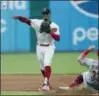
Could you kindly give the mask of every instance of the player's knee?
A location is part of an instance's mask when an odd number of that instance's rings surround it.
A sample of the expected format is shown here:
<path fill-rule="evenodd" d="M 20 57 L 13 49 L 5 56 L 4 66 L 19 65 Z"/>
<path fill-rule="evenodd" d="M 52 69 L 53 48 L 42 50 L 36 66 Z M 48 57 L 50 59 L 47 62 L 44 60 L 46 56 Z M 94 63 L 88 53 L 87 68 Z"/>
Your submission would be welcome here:
<path fill-rule="evenodd" d="M 45 70 L 45 67 L 40 67 L 41 70 Z"/>
<path fill-rule="evenodd" d="M 40 65 L 40 69 L 43 70 L 45 69 L 44 65 Z"/>
<path fill-rule="evenodd" d="M 49 64 L 44 64 L 44 67 L 49 66 L 51 65 Z"/>
<path fill-rule="evenodd" d="M 50 66 L 51 65 L 51 61 L 49 61 L 45 60 L 44 62 L 44 66 Z"/>

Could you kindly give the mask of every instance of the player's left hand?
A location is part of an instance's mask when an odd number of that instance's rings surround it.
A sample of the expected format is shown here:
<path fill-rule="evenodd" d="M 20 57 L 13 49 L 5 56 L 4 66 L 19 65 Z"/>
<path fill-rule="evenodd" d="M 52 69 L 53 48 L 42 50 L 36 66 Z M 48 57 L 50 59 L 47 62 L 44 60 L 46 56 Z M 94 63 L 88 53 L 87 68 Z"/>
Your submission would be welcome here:
<path fill-rule="evenodd" d="M 89 46 L 88 50 L 91 51 L 96 47 L 94 45 L 90 45 L 92 46 Z"/>
<path fill-rule="evenodd" d="M 51 32 L 50 23 L 49 21 L 43 21 L 41 24 L 40 28 L 40 32 L 43 33 L 43 32 L 48 33 L 50 33 Z"/>

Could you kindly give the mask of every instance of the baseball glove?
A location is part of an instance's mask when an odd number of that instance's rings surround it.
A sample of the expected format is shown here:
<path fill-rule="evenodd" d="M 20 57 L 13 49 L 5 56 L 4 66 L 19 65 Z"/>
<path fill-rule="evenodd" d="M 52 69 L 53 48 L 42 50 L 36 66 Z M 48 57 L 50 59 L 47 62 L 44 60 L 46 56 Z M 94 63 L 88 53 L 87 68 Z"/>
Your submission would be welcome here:
<path fill-rule="evenodd" d="M 43 21 L 41 24 L 40 29 L 40 33 L 46 32 L 44 33 L 50 33 L 51 31 L 50 24 L 52 23 L 48 21 Z"/>

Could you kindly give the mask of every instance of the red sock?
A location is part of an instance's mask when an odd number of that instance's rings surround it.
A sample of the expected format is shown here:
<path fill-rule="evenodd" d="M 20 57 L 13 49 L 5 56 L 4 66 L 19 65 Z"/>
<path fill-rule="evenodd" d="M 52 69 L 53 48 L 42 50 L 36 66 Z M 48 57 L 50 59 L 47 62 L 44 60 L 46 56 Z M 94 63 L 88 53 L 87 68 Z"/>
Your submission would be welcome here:
<path fill-rule="evenodd" d="M 45 70 L 42 70 L 41 68 L 41 72 L 44 78 L 45 78 Z"/>
<path fill-rule="evenodd" d="M 74 87 L 81 84 L 83 81 L 83 77 L 84 76 L 81 75 L 77 76 L 75 80 L 68 86 L 70 87 Z"/>
<path fill-rule="evenodd" d="M 51 73 L 51 67 L 50 66 L 46 66 L 45 69 L 45 77 L 49 79 L 47 80 L 49 80 Z"/>

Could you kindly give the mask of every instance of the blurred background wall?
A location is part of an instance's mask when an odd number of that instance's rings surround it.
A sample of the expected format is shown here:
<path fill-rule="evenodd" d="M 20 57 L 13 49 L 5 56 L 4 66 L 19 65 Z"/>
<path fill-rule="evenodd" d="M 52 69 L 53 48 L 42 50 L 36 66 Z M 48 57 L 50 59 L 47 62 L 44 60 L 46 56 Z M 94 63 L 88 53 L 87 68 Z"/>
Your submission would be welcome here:
<path fill-rule="evenodd" d="M 28 1 L 2 1 L 1 6 L 1 52 L 19 52 L 17 51 L 22 52 L 31 50 L 30 49 L 30 29 L 26 24 L 22 23 L 21 23 L 17 20 L 18 21 L 14 20 L 13 19 L 12 17 L 16 15 L 21 15 L 27 17 L 29 17 L 30 16 L 29 3 Z"/>
<path fill-rule="evenodd" d="M 95 1 L 86 2 L 70 1 L 39 1 L 39 2 L 35 0 L 36 1 L 2 1 L 1 4 L 1 52 L 28 52 L 35 51 L 36 45 L 36 35 L 33 28 L 31 28 L 25 24 L 20 22 L 20 21 L 13 20 L 12 16 L 19 15 L 26 16 L 24 17 L 31 18 L 36 18 L 41 19 L 42 17 L 41 12 L 42 8 L 47 7 L 49 7 L 52 13 L 51 17 L 52 21 L 56 22 L 60 27 L 61 40 L 59 42 L 55 42 L 56 47 L 56 51 L 81 51 L 87 48 L 90 44 L 94 44 L 96 47 L 97 50 L 98 46 L 98 20 L 97 16 L 98 12 L 98 5 L 97 0 Z"/>

